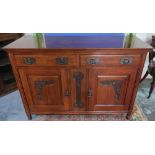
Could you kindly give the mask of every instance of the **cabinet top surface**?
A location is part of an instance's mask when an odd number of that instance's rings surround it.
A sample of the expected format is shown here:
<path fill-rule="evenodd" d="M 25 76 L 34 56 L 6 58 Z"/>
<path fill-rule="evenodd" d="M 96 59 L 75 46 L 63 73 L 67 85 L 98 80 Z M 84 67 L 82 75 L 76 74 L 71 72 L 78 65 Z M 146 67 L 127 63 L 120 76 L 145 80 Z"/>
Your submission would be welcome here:
<path fill-rule="evenodd" d="M 43 33 L 45 34 L 29 35 L 25 35 L 12 43 L 4 47 L 4 48 L 9 49 L 18 49 L 22 48 L 27 49 L 32 48 L 38 49 L 42 48 L 51 49 L 80 49 L 99 48 L 116 48 L 120 49 L 125 48 L 133 48 L 148 49 L 152 48 L 150 45 L 142 41 L 138 38 L 133 36 L 132 41 L 129 37 L 128 40 L 123 33 Z"/>

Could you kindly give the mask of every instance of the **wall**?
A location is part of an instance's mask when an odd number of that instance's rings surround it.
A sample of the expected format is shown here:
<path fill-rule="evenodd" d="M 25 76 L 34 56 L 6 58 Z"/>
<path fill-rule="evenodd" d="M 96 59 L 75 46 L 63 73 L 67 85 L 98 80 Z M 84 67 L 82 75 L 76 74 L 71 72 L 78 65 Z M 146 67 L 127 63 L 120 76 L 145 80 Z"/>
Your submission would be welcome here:
<path fill-rule="evenodd" d="M 150 44 L 152 39 L 152 35 L 155 35 L 155 33 L 136 33 L 136 36 L 142 40 Z"/>

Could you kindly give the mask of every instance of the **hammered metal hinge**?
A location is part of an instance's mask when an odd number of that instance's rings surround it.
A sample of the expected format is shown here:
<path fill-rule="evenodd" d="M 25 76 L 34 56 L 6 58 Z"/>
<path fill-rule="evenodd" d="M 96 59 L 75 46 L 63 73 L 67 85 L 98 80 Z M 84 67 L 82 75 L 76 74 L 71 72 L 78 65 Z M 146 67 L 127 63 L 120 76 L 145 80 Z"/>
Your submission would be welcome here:
<path fill-rule="evenodd" d="M 76 72 L 75 74 L 74 72 L 74 76 L 73 74 L 75 81 L 76 79 L 76 103 L 77 107 L 81 108 L 82 106 L 81 92 L 81 84 L 84 77 L 84 74 L 81 72 Z"/>

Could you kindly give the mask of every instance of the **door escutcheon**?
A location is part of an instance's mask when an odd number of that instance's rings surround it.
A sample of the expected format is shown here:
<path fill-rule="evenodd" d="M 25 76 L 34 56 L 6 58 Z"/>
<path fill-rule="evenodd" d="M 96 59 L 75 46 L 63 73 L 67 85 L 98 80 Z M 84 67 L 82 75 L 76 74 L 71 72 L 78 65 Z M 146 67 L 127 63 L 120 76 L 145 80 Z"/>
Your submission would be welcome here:
<path fill-rule="evenodd" d="M 66 90 L 64 94 L 64 96 L 70 96 L 71 94 L 70 90 Z"/>
<path fill-rule="evenodd" d="M 88 92 L 88 97 L 92 97 L 93 96 L 93 92 L 92 89 L 89 89 Z"/>

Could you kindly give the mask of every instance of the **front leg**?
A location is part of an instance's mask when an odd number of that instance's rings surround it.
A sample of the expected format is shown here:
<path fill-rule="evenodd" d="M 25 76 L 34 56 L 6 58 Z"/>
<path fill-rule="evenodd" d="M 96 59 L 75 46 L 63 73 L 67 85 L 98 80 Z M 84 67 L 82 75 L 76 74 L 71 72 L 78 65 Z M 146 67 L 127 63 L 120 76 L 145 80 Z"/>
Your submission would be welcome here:
<path fill-rule="evenodd" d="M 128 112 L 126 116 L 126 118 L 127 120 L 131 120 L 132 114 L 132 112 Z"/>
<path fill-rule="evenodd" d="M 27 114 L 28 120 L 32 120 L 32 115 L 31 114 Z"/>

